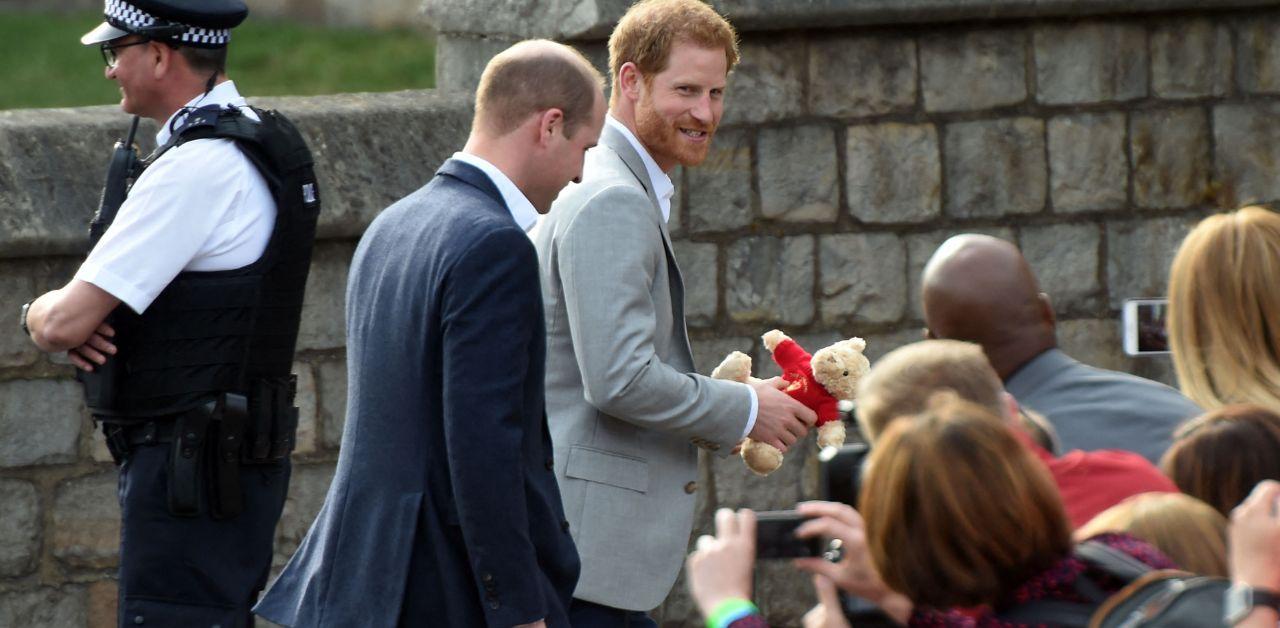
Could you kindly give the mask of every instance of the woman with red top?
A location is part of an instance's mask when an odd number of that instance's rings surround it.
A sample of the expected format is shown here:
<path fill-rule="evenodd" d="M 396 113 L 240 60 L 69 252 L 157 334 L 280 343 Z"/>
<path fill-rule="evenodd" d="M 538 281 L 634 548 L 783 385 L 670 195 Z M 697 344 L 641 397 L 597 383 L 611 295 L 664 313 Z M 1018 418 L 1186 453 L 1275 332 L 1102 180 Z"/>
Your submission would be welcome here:
<path fill-rule="evenodd" d="M 1074 585 L 1083 574 L 1108 593 L 1124 585 L 1094 571 L 1072 554 L 1071 528 L 1056 488 L 1047 471 L 997 416 L 948 392 L 936 393 L 922 414 L 893 421 L 877 441 L 866 468 L 859 512 L 832 504 L 801 504 L 801 512 L 820 516 L 800 527 L 797 536 L 824 536 L 842 539 L 846 556 L 836 565 L 817 559 L 798 559 L 797 566 L 832 580 L 840 589 L 877 603 L 891 615 L 910 626 L 1018 628 L 1035 625 L 1003 620 L 1000 613 L 1034 600 L 1085 602 Z M 733 598 L 750 596 L 750 562 L 746 570 L 747 590 L 733 593 L 733 587 L 712 585 L 742 581 L 741 548 L 754 542 L 754 517 L 747 513 L 717 513 L 717 530 L 725 539 L 699 539 L 698 551 L 689 558 L 689 574 L 696 601 L 711 618 L 731 617 L 738 622 L 760 621 L 753 613 L 715 613 L 734 606 Z M 1175 567 L 1170 560 L 1146 543 L 1124 534 L 1104 534 L 1093 539 L 1158 569 Z M 838 609 L 826 608 L 823 626 L 846 626 Z M 741 628 L 755 623 L 724 623 Z M 822 595 L 828 605 L 835 596 Z"/>

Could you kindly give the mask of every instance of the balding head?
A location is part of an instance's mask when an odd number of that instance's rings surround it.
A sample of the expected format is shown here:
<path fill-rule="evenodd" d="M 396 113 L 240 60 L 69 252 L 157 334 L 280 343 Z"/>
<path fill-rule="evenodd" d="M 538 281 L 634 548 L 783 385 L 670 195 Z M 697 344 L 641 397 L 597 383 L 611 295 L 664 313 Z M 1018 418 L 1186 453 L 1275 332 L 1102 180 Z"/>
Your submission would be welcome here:
<path fill-rule="evenodd" d="M 1055 345 L 1054 316 L 1047 297 L 1040 293 L 1035 276 L 1019 250 L 1011 243 L 987 235 L 964 234 L 951 237 L 939 247 L 925 267 L 922 285 L 922 299 L 926 324 L 932 337 L 967 341 L 980 344 L 1002 379 L 1006 378 L 1027 361 Z"/>
<path fill-rule="evenodd" d="M 516 44 L 493 57 L 485 68 L 476 91 L 476 106 L 472 132 L 498 137 L 513 131 L 531 116 L 553 108 L 563 111 L 566 135 L 571 137 L 579 125 L 591 122 L 596 97 L 602 98 L 604 84 L 602 76 L 581 53 L 571 47 L 548 40 L 527 40 Z"/>

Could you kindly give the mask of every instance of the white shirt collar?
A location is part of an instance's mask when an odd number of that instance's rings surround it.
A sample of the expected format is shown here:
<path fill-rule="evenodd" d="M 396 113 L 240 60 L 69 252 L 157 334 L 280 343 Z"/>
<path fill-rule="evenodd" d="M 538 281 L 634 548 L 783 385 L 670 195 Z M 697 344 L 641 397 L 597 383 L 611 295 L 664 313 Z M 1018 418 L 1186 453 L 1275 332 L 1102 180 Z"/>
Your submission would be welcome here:
<path fill-rule="evenodd" d="M 206 94 L 198 95 L 189 101 L 169 118 L 160 128 L 156 136 L 157 146 L 162 146 L 170 139 L 171 133 L 170 129 L 179 127 L 190 111 L 196 108 L 213 105 L 226 106 L 247 107 L 247 102 L 239 93 L 232 80 L 226 80 L 216 86 Z M 256 120 L 256 115 L 250 115 Z"/>
<path fill-rule="evenodd" d="M 606 124 L 618 131 L 624 136 L 640 156 L 644 164 L 651 182 L 654 188 L 654 194 L 658 199 L 664 222 L 669 220 L 671 208 L 671 200 L 675 190 L 674 185 L 668 175 L 661 170 L 649 153 L 629 129 L 609 113 L 606 117 Z"/>
<path fill-rule="evenodd" d="M 539 215 L 534 207 L 524 194 L 501 170 L 486 160 L 475 155 L 459 151 L 452 154 L 452 159 L 464 162 L 479 169 L 490 178 L 497 188 L 514 220 L 526 233 L 537 223 Z"/>

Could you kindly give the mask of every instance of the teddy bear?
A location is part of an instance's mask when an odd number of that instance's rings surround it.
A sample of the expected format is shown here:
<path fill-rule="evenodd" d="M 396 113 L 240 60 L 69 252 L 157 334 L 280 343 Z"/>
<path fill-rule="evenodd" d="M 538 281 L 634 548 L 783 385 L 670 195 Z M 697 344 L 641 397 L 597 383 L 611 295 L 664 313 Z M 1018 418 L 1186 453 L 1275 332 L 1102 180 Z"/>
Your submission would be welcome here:
<path fill-rule="evenodd" d="M 823 348 L 811 355 L 782 331 L 775 329 L 763 334 L 762 341 L 783 373 L 782 377 L 789 383 L 785 392 L 817 413 L 818 442 L 820 447 L 841 446 L 845 439 L 845 427 L 839 416 L 838 401 L 855 399 L 858 381 L 870 370 L 870 363 L 863 353 L 866 345 L 862 338 L 854 337 Z M 782 466 L 783 453 L 773 446 L 746 438 L 741 445 L 740 454 L 748 468 L 757 475 L 765 476 Z M 713 378 L 747 382 L 751 380 L 751 358 L 742 352 L 734 351 L 728 355 L 712 373 Z"/>

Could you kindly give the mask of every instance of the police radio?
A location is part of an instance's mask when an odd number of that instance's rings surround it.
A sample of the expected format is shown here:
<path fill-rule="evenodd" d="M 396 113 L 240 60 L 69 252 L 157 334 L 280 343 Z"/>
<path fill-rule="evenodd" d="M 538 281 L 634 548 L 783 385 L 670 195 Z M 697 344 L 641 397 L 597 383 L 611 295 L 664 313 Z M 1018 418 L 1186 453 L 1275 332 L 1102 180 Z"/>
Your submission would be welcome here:
<path fill-rule="evenodd" d="M 134 116 L 128 133 L 124 140 L 115 143 L 99 205 L 90 223 L 89 234 L 90 250 L 96 245 L 115 218 L 126 197 L 133 180 L 140 174 L 138 154 L 134 141 L 140 120 L 139 116 Z M 77 377 L 83 384 L 87 406 L 91 408 L 109 408 L 114 406 L 120 354 L 108 358 L 103 364 L 96 366 L 93 372 L 77 371 Z M 103 321 L 119 331 L 113 312 Z"/>

